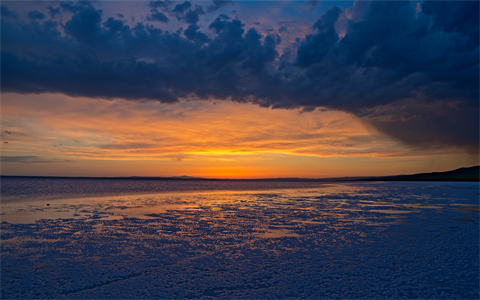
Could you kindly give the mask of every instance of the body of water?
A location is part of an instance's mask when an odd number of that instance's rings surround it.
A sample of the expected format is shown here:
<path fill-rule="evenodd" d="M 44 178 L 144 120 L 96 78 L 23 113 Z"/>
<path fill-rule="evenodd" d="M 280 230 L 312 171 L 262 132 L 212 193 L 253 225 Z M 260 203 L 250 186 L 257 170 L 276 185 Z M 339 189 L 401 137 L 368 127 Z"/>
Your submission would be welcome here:
<path fill-rule="evenodd" d="M 321 186 L 324 183 L 312 182 L 278 182 L 211 180 L 152 180 L 130 179 L 88 179 L 66 178 L 53 178 L 1 177 L 1 188 L 2 202 L 18 201 L 38 199 L 57 199 L 74 198 L 110 195 L 147 194 L 171 192 L 204 191 L 239 190 L 260 190 L 293 188 L 304 188 Z"/>
<path fill-rule="evenodd" d="M 1 236 L 1 298 L 170 298 L 204 299 L 223 298 L 261 299 L 280 298 L 386 298 L 479 299 L 479 183 L 433 183 L 429 182 L 387 183 L 317 183 L 174 181 L 50 179 L 21 179 L 2 179 Z"/>

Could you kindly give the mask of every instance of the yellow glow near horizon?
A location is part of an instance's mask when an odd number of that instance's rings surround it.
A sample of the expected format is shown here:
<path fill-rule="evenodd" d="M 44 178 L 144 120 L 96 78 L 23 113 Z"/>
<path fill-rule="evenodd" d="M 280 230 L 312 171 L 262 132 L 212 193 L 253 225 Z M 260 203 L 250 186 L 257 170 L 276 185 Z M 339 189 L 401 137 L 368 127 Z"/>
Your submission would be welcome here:
<path fill-rule="evenodd" d="M 2 157 L 20 157 L 18 161 L 2 162 L 2 174 L 15 175 L 121 176 L 177 176 L 182 175 L 227 178 L 296 177 L 321 177 L 394 174 L 398 172 L 411 173 L 424 170 L 427 165 L 430 169 L 443 170 L 456 167 L 460 164 L 474 164 L 472 158 L 455 149 L 428 151 L 410 148 L 364 125 L 360 119 L 344 112 L 316 110 L 308 113 L 292 110 L 262 108 L 254 105 L 222 101 L 208 102 L 185 101 L 175 105 L 171 105 L 154 102 L 113 101 L 83 98 L 73 98 L 55 94 L 31 95 L 7 94 L 2 95 L 1 111 L 2 117 Z M 38 162 L 20 161 L 21 157 L 38 156 Z"/>

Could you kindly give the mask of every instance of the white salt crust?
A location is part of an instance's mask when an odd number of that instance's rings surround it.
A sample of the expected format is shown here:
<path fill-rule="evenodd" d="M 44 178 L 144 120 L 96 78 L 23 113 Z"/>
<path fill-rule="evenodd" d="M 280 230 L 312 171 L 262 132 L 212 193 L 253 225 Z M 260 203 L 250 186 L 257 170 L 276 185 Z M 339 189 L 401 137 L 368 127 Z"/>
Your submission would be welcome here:
<path fill-rule="evenodd" d="M 63 298 L 76 299 L 151 298 L 214 299 L 333 298 L 340 299 L 363 298 L 373 299 L 384 298 L 479 299 L 479 200 L 477 183 L 379 183 L 375 184 L 339 184 L 311 189 L 253 192 L 119 196 L 52 202 L 48 207 L 41 201 L 18 206 L 2 204 L 1 247 L 1 299 Z M 29 213 L 28 223 L 14 222 Z"/>

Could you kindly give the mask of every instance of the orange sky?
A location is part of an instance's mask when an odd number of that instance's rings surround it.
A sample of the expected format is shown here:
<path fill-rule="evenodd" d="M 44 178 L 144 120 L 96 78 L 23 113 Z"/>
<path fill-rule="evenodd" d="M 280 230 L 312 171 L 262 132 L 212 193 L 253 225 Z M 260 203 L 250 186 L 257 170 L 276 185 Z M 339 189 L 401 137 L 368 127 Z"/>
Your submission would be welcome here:
<path fill-rule="evenodd" d="M 0 135 L 1 175 L 76 176 L 194 176 L 226 178 L 305 177 L 312 178 L 389 175 L 451 170 L 479 164 L 478 139 L 478 37 L 470 33 L 478 29 L 478 1 L 454 2 L 354 1 L 249 1 L 214 3 L 210 1 L 182 2 L 71 2 L 64 4 L 36 1 L 6 1 L 2 6 L 2 82 Z M 455 18 L 445 18 L 445 12 L 452 12 Z"/>
<path fill-rule="evenodd" d="M 2 95 L 1 111 L 2 157 L 17 157 L 2 163 L 2 175 L 114 176 L 178 176 L 183 175 L 225 178 L 300 177 L 323 177 L 380 175 L 434 171 L 442 171 L 476 164 L 477 158 L 465 154 L 460 149 L 423 150 L 409 147 L 368 127 L 357 117 L 343 112 L 317 110 L 310 112 L 291 110 L 262 108 L 251 104 L 243 104 L 221 101 L 207 101 L 203 102 L 185 101 L 172 105 L 155 102 L 141 102 L 79 98 L 72 98 L 59 94 L 25 95 L 6 93 Z"/>

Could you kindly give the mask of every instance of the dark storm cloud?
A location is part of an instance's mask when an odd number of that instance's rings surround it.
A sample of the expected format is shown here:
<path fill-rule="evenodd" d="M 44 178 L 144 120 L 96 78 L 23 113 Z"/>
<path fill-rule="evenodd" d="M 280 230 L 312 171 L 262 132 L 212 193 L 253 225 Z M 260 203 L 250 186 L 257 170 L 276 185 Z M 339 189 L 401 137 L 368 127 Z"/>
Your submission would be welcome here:
<path fill-rule="evenodd" d="M 152 21 L 159 21 L 165 23 L 169 21 L 167 14 L 174 17 L 179 21 L 185 21 L 187 24 L 194 25 L 198 23 L 200 19 L 200 16 L 205 14 L 203 7 L 198 5 L 194 5 L 190 2 L 186 1 L 180 4 L 176 4 L 170 1 L 151 1 L 148 6 L 151 7 L 151 15 L 147 17 L 147 20 Z M 158 9 L 162 10 L 164 12 L 159 12 Z"/>
<path fill-rule="evenodd" d="M 468 107 L 452 109 L 451 103 L 443 103 L 439 102 L 426 105 L 425 103 L 413 102 L 408 102 L 401 105 L 394 105 L 382 108 L 377 112 L 372 114 L 367 117 L 371 124 L 381 131 L 388 134 L 413 146 L 418 146 L 424 148 L 441 148 L 445 146 L 456 146 L 463 147 L 469 154 L 478 155 L 478 137 L 478 129 L 479 121 L 478 108 L 473 110 Z"/>
<path fill-rule="evenodd" d="M 334 6 L 324 14 L 313 26 L 317 33 L 306 36 L 304 41 L 297 50 L 297 64 L 302 67 L 308 67 L 316 63 L 322 62 L 328 52 L 334 50 L 334 46 L 339 39 L 339 37 L 334 27 L 334 25 L 340 15 L 341 11 L 338 7 Z"/>
<path fill-rule="evenodd" d="M 187 1 L 183 2 L 183 3 L 175 5 L 175 7 L 170 12 L 176 16 L 178 20 L 181 20 L 185 18 L 185 15 L 186 13 L 192 6 L 191 2 Z"/>
<path fill-rule="evenodd" d="M 478 152 L 478 118 L 479 79 L 478 2 L 423 2 L 420 13 L 412 3 L 400 1 L 375 2 L 359 2 L 345 12 L 334 5 L 312 25 L 312 32 L 279 53 L 280 36 L 273 34 L 263 36 L 254 29 L 246 30 L 241 20 L 220 14 L 210 25 L 208 32 L 202 32 L 197 24 L 204 9 L 187 1 L 179 3 L 156 1 L 150 3 L 151 12 L 172 16 L 187 24 L 187 29 L 170 32 L 141 23 L 129 27 L 123 20 L 111 18 L 104 20 L 103 13 L 88 3 L 59 3 L 60 9 L 74 14 L 63 24 L 46 19 L 20 20 L 15 12 L 2 6 L 2 83 L 2 91 L 21 93 L 62 93 L 73 96 L 120 98 L 131 100 L 147 99 L 170 103 L 186 97 L 227 99 L 277 108 L 304 108 L 305 113 L 316 107 L 340 110 L 355 114 L 376 128 L 407 143 L 421 147 L 460 146 L 472 153 Z M 345 14 L 351 18 L 344 25 L 344 35 L 340 36 L 336 27 Z"/>
<path fill-rule="evenodd" d="M 168 23 L 169 20 L 167 16 L 163 13 L 158 11 L 159 10 L 153 9 L 151 11 L 152 14 L 146 18 L 148 19 L 146 20 L 152 21 L 156 21 L 164 23 Z"/>
<path fill-rule="evenodd" d="M 61 12 L 60 8 L 53 8 L 52 6 L 48 6 L 49 14 L 52 18 L 55 18 L 56 16 L 57 15 L 61 13 Z"/>
<path fill-rule="evenodd" d="M 72 2 L 63 2 L 63 1 L 59 3 L 60 9 L 61 7 L 63 11 L 68 11 L 74 13 L 75 13 L 84 9 L 84 8 L 88 8 L 93 9 L 94 7 L 90 1 L 78 1 L 74 3 Z"/>
<path fill-rule="evenodd" d="M 182 21 L 182 20 L 189 24 L 193 25 L 197 24 L 200 18 L 200 16 L 205 14 L 205 13 L 202 6 L 198 6 L 198 5 L 193 6 L 191 2 L 187 1 L 186 1 L 181 4 L 176 5 L 171 11 L 171 14 L 175 15 L 177 19 L 177 20 Z"/>
<path fill-rule="evenodd" d="M 203 14 L 203 10 L 199 9 L 200 10 L 192 11 L 194 10 L 190 10 L 185 14 L 184 18 L 187 24 L 197 24 L 200 18 L 200 15 Z"/>
<path fill-rule="evenodd" d="M 1 11 L 1 16 L 5 18 L 5 17 L 8 18 L 14 17 L 14 18 L 18 17 L 18 13 L 15 12 L 10 10 L 8 7 L 2 5 L 1 8 L 0 13 Z"/>
<path fill-rule="evenodd" d="M 70 20 L 65 23 L 65 32 L 73 38 L 87 45 L 97 44 L 99 38 L 101 38 L 100 33 L 102 30 L 101 26 L 102 14 L 102 10 L 97 10 L 90 8 L 86 8 L 78 11 Z"/>
<path fill-rule="evenodd" d="M 175 5 L 174 9 L 171 11 L 174 13 L 183 14 L 192 6 L 191 2 L 187 1 L 184 2 L 180 4 Z"/>
<path fill-rule="evenodd" d="M 45 18 L 46 17 L 45 14 L 42 13 L 37 10 L 33 11 L 28 12 L 28 17 L 31 19 L 38 19 L 40 20 Z"/>
<path fill-rule="evenodd" d="M 209 37 L 203 33 L 198 31 L 199 30 L 199 26 L 195 25 L 191 24 L 193 25 L 189 25 L 187 29 L 183 31 L 184 36 L 191 40 L 197 42 L 195 43 L 203 44 L 209 41 Z"/>
<path fill-rule="evenodd" d="M 213 12 L 224 7 L 228 5 L 235 5 L 235 3 L 231 0 L 224 1 L 222 0 L 213 0 L 212 3 L 214 4 L 207 6 L 207 12 Z"/>
<path fill-rule="evenodd" d="M 167 11 L 168 9 L 172 3 L 171 1 L 151 1 L 149 4 L 150 7 L 152 8 L 156 8 Z"/>

